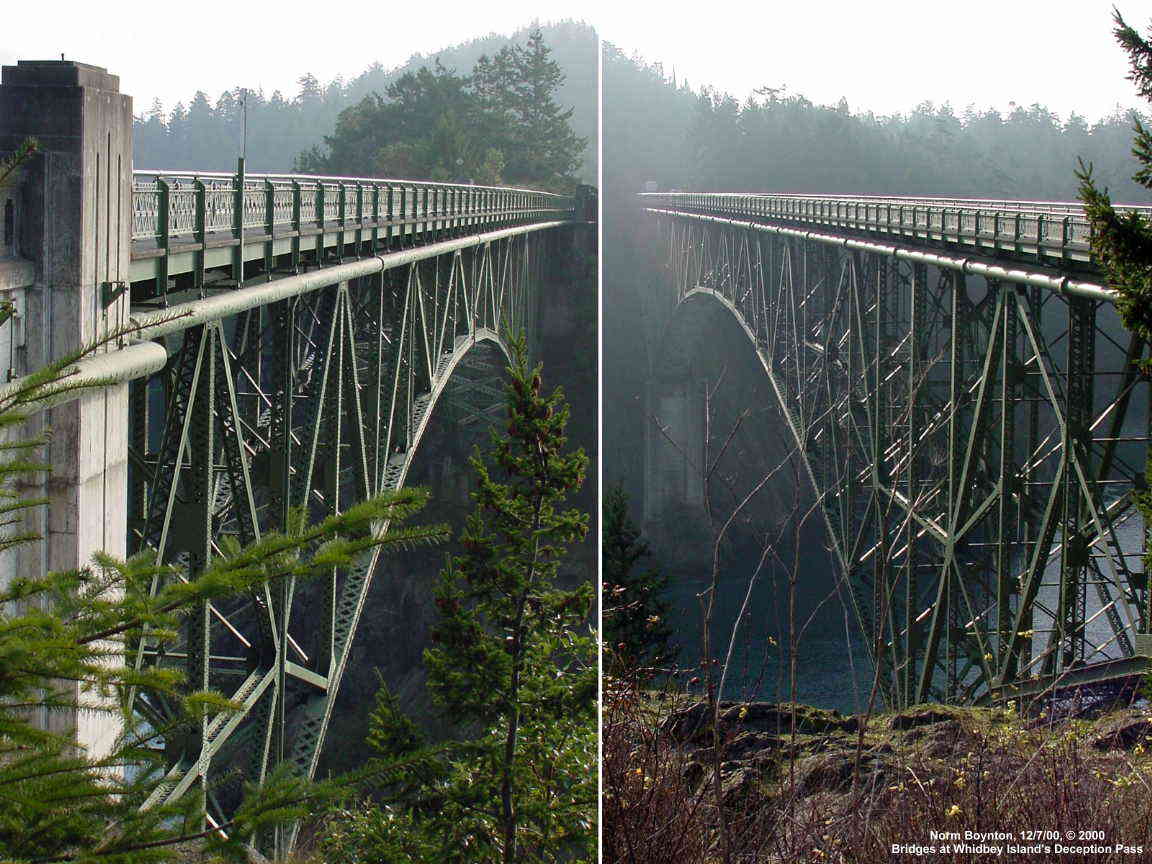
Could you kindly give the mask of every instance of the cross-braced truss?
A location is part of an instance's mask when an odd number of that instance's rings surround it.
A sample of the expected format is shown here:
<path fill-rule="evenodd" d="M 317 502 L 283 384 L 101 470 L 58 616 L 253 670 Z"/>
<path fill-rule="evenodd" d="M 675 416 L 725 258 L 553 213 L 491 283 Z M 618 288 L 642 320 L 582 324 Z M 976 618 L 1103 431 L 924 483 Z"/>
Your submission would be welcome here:
<path fill-rule="evenodd" d="M 305 508 L 314 520 L 404 482 L 434 406 L 459 362 L 476 343 L 489 342 L 507 354 L 507 336 L 532 333 L 549 232 L 528 232 L 507 236 L 253 308 L 164 336 L 171 362 L 161 373 L 131 383 L 130 414 L 132 472 L 129 507 L 133 546 L 154 546 L 163 562 L 181 562 L 193 579 L 228 534 L 245 543 L 283 525 L 290 508 Z M 326 578 L 301 585 L 289 579 L 239 599 L 207 604 L 189 620 L 179 646 L 161 651 L 146 639 L 136 649 L 135 664 L 177 664 L 187 669 L 188 687 L 216 689 L 244 709 L 208 717 L 195 727 L 164 736 L 170 769 L 148 805 L 172 800 L 191 791 L 204 795 L 210 822 L 223 824 L 238 805 L 243 781 L 260 782 L 274 766 L 286 762 L 302 777 L 313 774 L 377 558 L 376 550 Z M 139 692 L 131 708 L 157 729 L 171 726 L 172 714 L 163 701 Z"/>
<path fill-rule="evenodd" d="M 1124 330 L 1111 303 L 1013 281 L 974 276 L 968 266 L 931 266 L 863 244 L 815 242 L 796 232 L 661 211 L 667 238 L 674 305 L 700 295 L 716 300 L 734 315 L 752 341 L 816 489 L 841 571 L 841 587 L 876 662 L 886 697 L 893 706 L 930 700 L 972 702 L 1035 694 L 1055 684 L 1106 680 L 1143 670 L 1150 602 L 1143 570 L 1145 531 L 1134 500 L 1143 488 L 1149 436 L 1149 383 L 1136 367 L 1146 347 Z"/>

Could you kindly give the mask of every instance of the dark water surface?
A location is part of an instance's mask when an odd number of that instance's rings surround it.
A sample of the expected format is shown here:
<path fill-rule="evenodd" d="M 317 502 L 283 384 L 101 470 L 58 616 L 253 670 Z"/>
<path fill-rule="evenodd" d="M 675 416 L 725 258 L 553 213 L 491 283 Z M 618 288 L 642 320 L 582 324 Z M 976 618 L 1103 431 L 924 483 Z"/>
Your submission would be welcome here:
<path fill-rule="evenodd" d="M 842 607 L 836 596 L 825 599 L 833 587 L 824 567 L 797 591 L 797 618 L 802 628 L 809 615 L 812 619 L 799 638 L 796 653 L 797 700 L 818 707 L 853 713 L 866 709 L 872 682 L 872 669 L 865 646 L 850 620 L 846 629 Z M 737 633 L 723 695 L 727 699 L 779 701 L 790 699 L 787 585 L 772 574 L 758 578 Z M 681 579 L 670 587 L 671 619 L 681 625 L 674 629 L 674 638 L 680 649 L 679 664 L 681 668 L 699 667 L 702 613 L 697 595 L 703 586 Z M 727 653 L 732 630 L 747 591 L 747 574 L 725 577 L 713 615 L 713 656 L 721 661 Z"/>
<path fill-rule="evenodd" d="M 816 707 L 855 713 L 867 710 L 873 671 L 863 639 L 835 593 L 832 566 L 819 551 L 805 557 L 804 575 L 796 585 L 796 618 L 803 630 L 796 651 L 797 700 Z M 737 633 L 723 695 L 725 699 L 782 701 L 790 698 L 788 647 L 788 582 L 780 572 L 766 572 L 757 578 Z M 681 622 L 674 635 L 680 648 L 679 664 L 682 668 L 699 667 L 702 615 L 698 595 L 705 587 L 701 581 L 681 578 L 670 587 L 671 620 Z M 730 635 L 747 591 L 750 568 L 737 567 L 723 575 L 713 619 L 713 657 L 722 660 L 728 648 Z M 1086 599 L 1088 640 L 1100 648 L 1087 659 L 1092 663 L 1121 656 L 1097 592 L 1089 590 Z M 1056 557 L 1048 566 L 1038 595 L 1033 650 L 1040 653 L 1055 622 L 1043 610 L 1058 607 L 1059 561 Z M 1139 570 L 1144 525 L 1136 515 L 1116 528 L 1116 538 L 1130 568 Z M 1134 632 L 1134 614 L 1123 604 L 1117 609 L 1130 638 Z"/>

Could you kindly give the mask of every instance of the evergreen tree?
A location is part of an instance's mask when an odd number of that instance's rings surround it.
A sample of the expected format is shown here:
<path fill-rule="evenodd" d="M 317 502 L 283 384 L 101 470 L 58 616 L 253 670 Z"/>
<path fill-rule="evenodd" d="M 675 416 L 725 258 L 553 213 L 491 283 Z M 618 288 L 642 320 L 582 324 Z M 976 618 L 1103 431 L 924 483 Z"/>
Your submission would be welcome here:
<path fill-rule="evenodd" d="M 1092 165 L 1082 163 L 1077 174 L 1080 181 L 1080 196 L 1092 226 L 1092 252 L 1107 274 L 1109 283 L 1118 293 L 1117 305 L 1126 326 L 1147 344 L 1152 344 L 1152 222 L 1136 211 L 1119 212 L 1113 208 L 1108 190 L 1099 188 L 1092 177 Z M 1114 35 L 1129 56 L 1130 70 L 1129 79 L 1133 81 L 1141 98 L 1152 103 L 1152 45 L 1124 21 L 1119 12 L 1114 10 Z M 1152 134 L 1137 116 L 1134 120 L 1135 134 L 1132 151 L 1140 166 L 1131 179 L 1146 189 L 1152 189 Z"/>
<path fill-rule="evenodd" d="M 387 69 L 375 62 L 348 82 L 339 77 L 325 84 L 312 74 L 300 76 L 291 95 L 275 92 L 265 101 L 256 90 L 249 94 L 247 169 L 251 172 L 282 172 L 291 170 L 295 160 L 318 146 L 320 155 L 324 155 L 323 137 L 333 134 L 341 111 L 357 106 L 367 95 L 385 95 L 389 86 L 404 75 L 437 62 L 467 78 L 466 72 L 484 55 L 491 55 L 510 39 L 492 34 L 445 49 L 427 58 L 415 54 L 400 69 Z M 591 26 L 561 21 L 543 28 L 556 57 L 567 76 L 553 97 L 564 104 L 577 107 L 573 119 L 586 139 L 594 133 L 596 122 L 596 38 Z M 180 170 L 235 169 L 236 135 L 217 135 L 205 142 L 190 140 L 187 128 L 177 131 L 170 127 L 166 136 L 143 133 L 149 117 L 136 117 L 135 152 L 137 166 Z M 506 126 L 498 136 L 481 135 L 480 168 L 467 172 L 451 161 L 438 177 L 471 179 L 478 183 L 501 178 L 501 161 L 488 162 L 488 148 L 497 150 L 510 131 Z M 585 182 L 593 179 L 596 169 L 587 148 L 581 169 Z M 374 172 L 374 155 L 350 173 L 361 175 Z M 211 106 L 215 122 L 223 124 L 215 106 Z M 528 32 L 515 34 L 511 39 L 526 40 Z"/>
<path fill-rule="evenodd" d="M 604 645 L 618 672 L 668 662 L 676 652 L 668 645 L 671 631 L 667 622 L 668 604 L 662 595 L 667 586 L 667 576 L 652 568 L 642 569 L 639 565 L 652 554 L 628 512 L 628 497 L 621 487 L 608 490 L 602 504 L 603 527 L 602 560 L 604 588 Z"/>
<path fill-rule="evenodd" d="M 592 806 L 593 753 L 570 750 L 579 739 L 573 720 L 593 720 L 596 684 L 593 642 L 577 631 L 587 623 L 592 597 L 591 584 L 567 591 L 557 585 L 558 568 L 567 547 L 584 537 L 588 516 L 576 510 L 558 510 L 566 497 L 581 486 L 588 461 L 582 451 L 564 453 L 568 409 L 558 388 L 548 397 L 541 393 L 540 367 L 529 372 L 519 343 L 511 373 L 506 434 L 495 439 L 490 466 L 477 455 L 471 461 L 477 476 L 476 507 L 462 535 L 463 555 L 450 557 L 435 592 L 442 619 L 433 634 L 436 645 L 425 654 L 435 704 L 461 724 L 475 724 L 487 731 L 474 745 L 468 796 L 483 788 L 499 805 L 494 825 L 484 818 L 474 821 L 476 843 L 489 848 L 481 860 L 539 860 L 560 841 L 579 842 Z"/>
<path fill-rule="evenodd" d="M 563 109 L 555 102 L 555 94 L 565 77 L 559 66 L 550 56 L 551 50 L 545 43 L 540 29 L 534 29 L 529 35 L 527 44 L 504 49 L 501 53 L 508 70 L 502 74 L 503 88 L 493 94 L 498 106 L 510 108 L 513 120 L 504 149 L 507 157 L 506 178 L 509 183 L 560 187 L 570 184 L 587 142 L 575 134 L 570 124 L 574 109 Z"/>
<path fill-rule="evenodd" d="M 506 433 L 496 436 L 487 461 L 476 454 L 471 461 L 477 477 L 476 506 L 462 534 L 463 553 L 450 557 L 434 592 L 441 617 L 425 657 L 434 705 L 467 737 L 431 751 L 387 695 L 378 698 L 370 740 L 388 770 L 402 761 L 421 766 L 386 791 L 387 806 L 340 811 L 330 820 L 325 853 L 330 862 L 437 860 L 456 862 L 588 861 L 595 851 L 596 770 L 595 646 L 586 629 L 594 591 L 589 583 L 568 591 L 558 584 L 558 570 L 567 548 L 587 533 L 587 515 L 561 505 L 582 484 L 587 461 L 582 451 L 564 452 L 568 409 L 559 390 L 543 396 L 539 368 L 528 370 L 520 344 L 511 369 Z M 419 790 L 403 788 L 417 777 Z"/>
<path fill-rule="evenodd" d="M 159 650 L 177 650 L 184 618 L 208 602 L 251 593 L 269 582 L 290 577 L 305 579 L 345 566 L 370 546 L 401 548 L 443 539 L 440 527 L 403 527 L 401 523 L 424 505 L 426 494 L 408 489 L 365 502 L 311 526 L 299 512 L 282 533 L 269 533 L 245 548 L 225 536 L 221 555 L 189 581 L 176 565 L 158 565 L 149 550 L 123 561 L 98 553 L 89 567 L 77 572 L 12 573 L 0 589 L 0 785 L 6 805 L 0 809 L 0 860 L 8 863 L 94 861 L 128 864 L 185 858 L 195 844 L 244 860 L 247 844 L 268 827 L 303 817 L 314 802 L 345 795 L 344 783 L 308 784 L 282 766 L 247 795 L 232 822 L 203 831 L 203 800 L 189 794 L 171 804 L 140 810 L 167 770 L 164 744 L 203 719 L 240 709 L 215 691 L 187 689 L 180 670 L 156 666 L 139 668 L 123 661 L 129 647 L 145 637 Z M 28 496 L 25 488 L 49 470 L 36 456 L 47 440 L 20 438 L 26 407 L 69 387 L 61 374 L 83 355 L 77 353 L 22 379 L 19 388 L 0 397 L 0 429 L 7 433 L 0 447 L 0 553 L 41 538 L 26 527 L 25 513 L 46 503 Z M 109 715 L 123 730 L 109 753 L 89 754 L 77 749 L 69 719 L 81 713 Z M 124 713 L 123 698 L 130 689 L 163 698 L 173 713 L 165 726 Z M 384 521 L 391 526 L 381 537 L 373 529 Z M 79 682 L 79 688 L 59 688 L 61 682 Z"/>
<path fill-rule="evenodd" d="M 314 147 L 297 157 L 297 170 L 319 173 L 384 176 L 489 184 L 505 183 L 550 188 L 571 188 L 587 141 L 571 131 L 572 109 L 562 110 L 554 98 L 565 77 L 538 30 L 533 30 L 526 46 L 506 46 L 493 56 L 481 55 L 470 75 L 458 75 L 439 64 L 406 73 L 387 87 L 384 95 L 368 94 L 356 105 L 341 112 L 332 135 L 324 137 L 324 147 Z"/>
<path fill-rule="evenodd" d="M 504 160 L 491 135 L 481 134 L 483 109 L 470 91 L 468 80 L 436 64 L 433 69 L 423 68 L 403 76 L 387 88 L 387 100 L 376 94 L 367 95 L 356 105 L 340 113 L 333 136 L 325 136 L 325 149 L 313 148 L 297 158 L 297 169 L 312 173 L 379 176 L 445 181 L 499 183 Z"/>

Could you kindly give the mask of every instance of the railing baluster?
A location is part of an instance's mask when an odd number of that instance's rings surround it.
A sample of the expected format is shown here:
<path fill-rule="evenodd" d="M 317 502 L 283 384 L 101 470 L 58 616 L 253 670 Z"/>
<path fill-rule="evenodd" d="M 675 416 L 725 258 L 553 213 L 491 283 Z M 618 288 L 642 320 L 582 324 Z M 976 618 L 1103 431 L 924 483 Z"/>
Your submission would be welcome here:
<path fill-rule="evenodd" d="M 376 254 L 379 250 L 379 236 L 380 208 L 381 204 L 380 199 L 380 185 L 377 183 L 372 183 L 372 217 L 371 250 L 370 254 Z"/>
<path fill-rule="evenodd" d="M 169 276 L 168 261 L 170 241 L 170 221 L 171 217 L 170 202 L 170 187 L 167 180 L 160 177 L 157 181 L 157 246 L 165 251 L 161 259 L 157 279 L 157 293 L 162 297 L 166 297 L 168 290 L 168 280 Z"/>
<path fill-rule="evenodd" d="M 291 243 L 291 265 L 293 273 L 299 273 L 301 266 L 302 189 L 301 185 L 298 181 L 292 180 L 292 209 L 291 224 L 293 235 Z"/>
<path fill-rule="evenodd" d="M 274 265 L 274 246 L 276 187 L 271 181 L 266 179 L 264 183 L 264 200 L 265 204 L 264 221 L 264 230 L 266 235 L 264 261 L 265 278 L 270 280 Z"/>
<path fill-rule="evenodd" d="M 390 184 L 387 185 L 387 215 L 386 242 L 388 249 L 394 248 L 395 226 L 393 225 L 394 215 L 394 187 Z"/>
<path fill-rule="evenodd" d="M 206 248 L 206 239 L 208 230 L 207 203 L 207 185 L 198 178 L 193 181 L 194 197 L 194 213 L 193 234 L 198 247 L 197 251 L 193 255 L 193 286 L 200 296 L 204 296 L 205 280 Z"/>

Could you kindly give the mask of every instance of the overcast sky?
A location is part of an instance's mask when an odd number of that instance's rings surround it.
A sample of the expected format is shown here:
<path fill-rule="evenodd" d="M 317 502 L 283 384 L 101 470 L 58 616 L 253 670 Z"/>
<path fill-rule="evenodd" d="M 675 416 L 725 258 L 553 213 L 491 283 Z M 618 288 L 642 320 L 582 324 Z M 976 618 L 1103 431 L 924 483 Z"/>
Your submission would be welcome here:
<path fill-rule="evenodd" d="M 675 14 L 670 4 L 657 14 L 620 3 L 602 18 L 600 35 L 630 53 L 634 49 L 650 60 L 658 60 L 695 86 L 706 83 L 742 98 L 759 86 L 784 86 L 821 104 L 836 103 L 843 96 L 854 111 L 906 112 L 922 101 L 951 102 L 958 110 L 971 103 L 1006 109 L 1009 102 L 1042 104 L 1065 117 L 1074 110 L 1094 121 L 1120 105 L 1130 108 L 1141 104 L 1127 75 L 1126 56 L 1111 37 L 1113 0 L 962 0 L 955 2 L 899 0 L 797 0 L 787 3 L 760 0 L 754 13 L 745 12 L 746 3 L 706 2 L 695 6 L 710 15 Z M 1131 0 L 1115 0 L 1128 22 L 1143 32 L 1148 23 L 1148 4 Z"/>
<path fill-rule="evenodd" d="M 1043 104 L 1065 117 L 1074 110 L 1094 120 L 1120 106 L 1140 105 L 1125 75 L 1127 64 L 1111 37 L 1110 0 L 1079 0 L 1073 3 L 1014 0 L 943 2 L 800 0 L 791 4 L 772 2 L 709 2 L 686 9 L 673 3 L 577 2 L 573 0 L 516 0 L 496 3 L 456 2 L 386 4 L 353 0 L 334 5 L 210 0 L 164 4 L 131 0 L 102 4 L 58 0 L 49 7 L 27 2 L 5 11 L 0 36 L 0 62 L 64 56 L 106 67 L 121 76 L 122 89 L 134 96 L 137 113 L 146 110 L 155 96 L 169 106 L 203 88 L 213 100 L 224 90 L 238 85 L 295 94 L 297 77 L 310 71 L 324 82 L 338 75 L 351 78 L 375 60 L 392 68 L 416 52 L 427 53 L 489 32 L 511 32 L 533 21 L 573 18 L 595 24 L 602 35 L 630 53 L 636 51 L 696 85 L 707 83 L 743 98 L 755 87 L 784 85 L 822 104 L 846 98 L 853 110 L 908 111 L 922 100 L 1007 109 L 1009 101 Z M 1140 3 L 1120 0 L 1121 9 L 1141 30 L 1149 23 Z"/>

